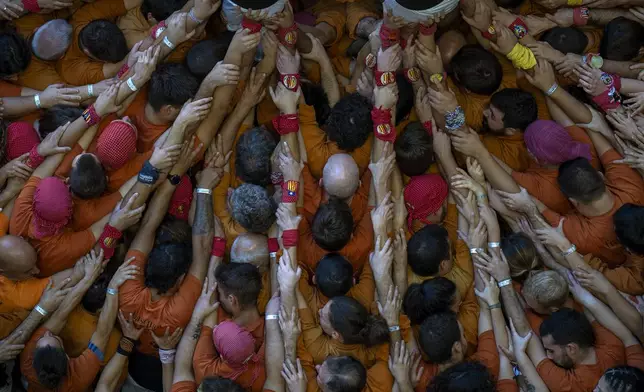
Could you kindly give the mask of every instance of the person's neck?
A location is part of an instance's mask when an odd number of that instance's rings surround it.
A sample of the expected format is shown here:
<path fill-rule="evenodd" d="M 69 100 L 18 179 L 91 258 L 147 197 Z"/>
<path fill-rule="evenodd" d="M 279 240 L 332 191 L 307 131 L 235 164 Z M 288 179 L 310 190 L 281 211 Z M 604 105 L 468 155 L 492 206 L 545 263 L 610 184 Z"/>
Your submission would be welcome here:
<path fill-rule="evenodd" d="M 323 188 L 322 189 L 322 202 L 326 202 L 328 201 L 330 196 L 327 191 Z M 346 199 L 343 199 L 343 201 L 349 205 L 351 205 L 351 202 L 354 196 L 355 195 L 353 195 Z"/>
<path fill-rule="evenodd" d="M 597 362 L 597 358 L 596 353 L 594 347 L 589 347 L 591 348 L 584 349 L 582 355 L 579 357 L 582 359 L 578 362 L 574 364 L 576 365 L 595 365 Z"/>
<path fill-rule="evenodd" d="M 582 204 L 580 203 L 576 205 L 577 210 L 583 215 L 587 217 L 594 217 L 603 215 L 607 213 L 613 209 L 615 201 L 613 194 L 608 191 L 605 191 L 601 198 L 589 204 Z"/>
<path fill-rule="evenodd" d="M 145 119 L 150 123 L 156 125 L 167 125 L 167 121 L 163 120 L 155 111 L 149 103 L 147 103 L 144 109 Z"/>
<path fill-rule="evenodd" d="M 248 309 L 242 310 L 237 315 L 233 315 L 233 318 L 236 324 L 246 327 L 255 323 L 260 316 L 256 306 Z"/>

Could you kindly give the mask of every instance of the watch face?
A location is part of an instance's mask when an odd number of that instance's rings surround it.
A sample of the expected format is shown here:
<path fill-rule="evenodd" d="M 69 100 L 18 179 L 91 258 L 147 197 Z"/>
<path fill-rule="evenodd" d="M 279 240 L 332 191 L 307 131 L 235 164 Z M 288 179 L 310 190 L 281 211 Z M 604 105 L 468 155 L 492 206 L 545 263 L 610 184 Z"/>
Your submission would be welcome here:
<path fill-rule="evenodd" d="M 169 180 L 172 185 L 178 185 L 180 183 L 181 179 L 181 177 L 177 175 L 174 175 L 169 177 Z"/>

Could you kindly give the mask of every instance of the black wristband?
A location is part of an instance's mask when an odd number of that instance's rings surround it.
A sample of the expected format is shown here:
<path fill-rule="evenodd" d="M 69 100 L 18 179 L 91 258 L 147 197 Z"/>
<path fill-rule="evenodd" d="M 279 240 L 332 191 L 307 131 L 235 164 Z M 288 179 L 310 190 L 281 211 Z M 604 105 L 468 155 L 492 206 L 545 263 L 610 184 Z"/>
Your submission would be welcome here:
<path fill-rule="evenodd" d="M 146 161 L 143 166 L 139 173 L 138 177 L 138 181 L 144 184 L 148 185 L 152 185 L 158 180 L 159 176 L 159 171 L 148 161 Z"/>

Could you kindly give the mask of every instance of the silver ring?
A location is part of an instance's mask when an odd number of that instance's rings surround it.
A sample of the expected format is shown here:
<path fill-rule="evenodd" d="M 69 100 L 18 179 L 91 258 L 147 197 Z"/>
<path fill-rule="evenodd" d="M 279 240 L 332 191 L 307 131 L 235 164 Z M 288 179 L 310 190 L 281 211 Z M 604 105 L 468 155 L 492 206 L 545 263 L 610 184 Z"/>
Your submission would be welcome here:
<path fill-rule="evenodd" d="M 6 6 L 2 9 L 5 11 L 7 11 L 7 6 Z"/>

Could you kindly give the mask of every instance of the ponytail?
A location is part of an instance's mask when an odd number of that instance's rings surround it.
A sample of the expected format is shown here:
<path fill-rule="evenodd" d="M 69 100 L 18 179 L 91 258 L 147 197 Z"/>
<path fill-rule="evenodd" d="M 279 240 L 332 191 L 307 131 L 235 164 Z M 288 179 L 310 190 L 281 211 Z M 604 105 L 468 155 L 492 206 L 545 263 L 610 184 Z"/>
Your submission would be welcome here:
<path fill-rule="evenodd" d="M 370 315 L 366 309 L 358 302 L 352 298 L 344 296 L 332 298 L 330 309 L 330 321 L 332 326 L 342 337 L 345 344 L 362 344 L 368 347 L 374 346 L 388 341 L 389 336 L 387 324 L 382 317 Z"/>

